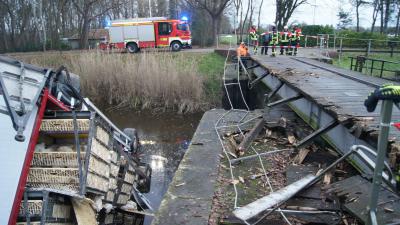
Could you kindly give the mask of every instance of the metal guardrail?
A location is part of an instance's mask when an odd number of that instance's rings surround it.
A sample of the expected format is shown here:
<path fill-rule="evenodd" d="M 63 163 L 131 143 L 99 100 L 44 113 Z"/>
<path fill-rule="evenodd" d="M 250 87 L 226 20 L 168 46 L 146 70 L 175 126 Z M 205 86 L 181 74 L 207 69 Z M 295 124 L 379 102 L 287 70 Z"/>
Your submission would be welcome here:
<path fill-rule="evenodd" d="M 367 74 L 369 71 L 370 75 L 373 75 L 374 70 L 376 70 L 380 71 L 379 73 L 379 77 L 382 78 L 383 76 L 383 72 L 393 72 L 395 77 L 396 77 L 400 76 L 400 66 L 398 70 L 386 69 L 384 68 L 385 63 L 388 64 L 393 64 L 400 65 L 400 63 L 400 62 L 397 62 L 379 59 L 369 58 L 364 56 L 360 56 L 354 57 L 350 56 L 350 70 L 361 72 L 365 69 L 366 69 Z M 375 63 L 376 64 L 379 63 L 379 67 L 374 67 Z M 370 66 L 368 67 L 369 62 L 368 64 L 368 60 L 370 62 Z"/>

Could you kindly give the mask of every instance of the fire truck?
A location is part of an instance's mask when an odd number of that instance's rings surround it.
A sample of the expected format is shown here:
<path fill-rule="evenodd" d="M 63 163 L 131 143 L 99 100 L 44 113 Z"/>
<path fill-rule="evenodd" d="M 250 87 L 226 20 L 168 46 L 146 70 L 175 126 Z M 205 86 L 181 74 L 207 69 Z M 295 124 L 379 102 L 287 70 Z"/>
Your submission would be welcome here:
<path fill-rule="evenodd" d="M 153 17 L 151 18 L 138 18 L 122 20 L 117 20 L 111 21 L 109 28 L 109 37 L 107 42 L 100 44 L 100 48 L 104 50 L 109 49 L 125 49 L 130 53 L 135 53 L 144 48 L 153 48 L 168 47 L 173 51 L 179 51 L 183 48 L 191 48 L 191 33 L 187 21 L 173 19 L 171 20 L 164 17 Z"/>

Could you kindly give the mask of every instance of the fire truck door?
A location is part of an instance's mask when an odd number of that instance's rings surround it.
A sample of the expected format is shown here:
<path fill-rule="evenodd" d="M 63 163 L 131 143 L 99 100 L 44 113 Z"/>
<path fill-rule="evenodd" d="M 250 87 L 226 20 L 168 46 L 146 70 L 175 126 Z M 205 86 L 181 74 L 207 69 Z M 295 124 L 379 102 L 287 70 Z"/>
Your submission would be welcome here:
<path fill-rule="evenodd" d="M 157 46 L 164 47 L 169 46 L 169 39 L 170 35 L 172 32 L 172 23 L 168 22 L 159 22 L 158 27 L 158 33 L 157 42 Z"/>

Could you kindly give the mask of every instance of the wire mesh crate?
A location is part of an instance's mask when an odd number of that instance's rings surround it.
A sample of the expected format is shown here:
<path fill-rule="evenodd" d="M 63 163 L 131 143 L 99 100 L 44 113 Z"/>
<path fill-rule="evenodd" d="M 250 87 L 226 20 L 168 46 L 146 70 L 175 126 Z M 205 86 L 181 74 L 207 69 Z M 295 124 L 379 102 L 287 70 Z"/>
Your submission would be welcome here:
<path fill-rule="evenodd" d="M 64 224 L 62 225 L 71 224 L 74 220 L 74 215 L 71 203 L 68 197 L 66 196 L 46 191 L 26 191 L 25 196 L 20 205 L 17 224 L 27 224 L 28 220 L 32 224 L 53 224 L 51 225 L 60 224 Z"/>

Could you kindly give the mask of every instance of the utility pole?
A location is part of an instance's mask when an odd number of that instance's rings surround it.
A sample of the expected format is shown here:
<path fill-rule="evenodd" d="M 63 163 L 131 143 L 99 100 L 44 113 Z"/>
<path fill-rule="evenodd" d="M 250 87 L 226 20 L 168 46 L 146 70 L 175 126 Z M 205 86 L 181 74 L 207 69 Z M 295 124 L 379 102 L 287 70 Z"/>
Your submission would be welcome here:
<path fill-rule="evenodd" d="M 313 8 L 313 25 L 315 25 L 316 10 L 317 4 L 316 5 L 316 0 L 314 0 L 314 4 L 311 4 L 311 5 Z"/>

